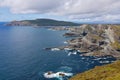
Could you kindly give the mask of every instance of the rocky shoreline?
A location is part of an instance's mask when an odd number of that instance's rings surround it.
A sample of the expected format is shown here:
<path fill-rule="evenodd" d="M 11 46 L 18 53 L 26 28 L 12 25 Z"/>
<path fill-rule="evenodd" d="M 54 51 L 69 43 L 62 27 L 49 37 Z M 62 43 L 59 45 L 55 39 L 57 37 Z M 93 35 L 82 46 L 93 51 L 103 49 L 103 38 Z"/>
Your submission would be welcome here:
<path fill-rule="evenodd" d="M 81 54 L 81 55 L 86 56 L 95 56 L 99 57 L 109 55 L 115 57 L 116 59 L 120 59 L 120 25 L 104 25 L 100 24 L 96 25 L 98 24 L 91 25 L 85 24 L 78 27 L 73 27 L 65 28 L 65 27 L 61 29 L 61 28 L 58 27 L 54 29 L 57 30 L 68 30 L 70 31 L 66 33 L 62 36 L 67 37 L 71 37 L 73 38 L 65 42 L 69 45 L 66 46 L 50 48 L 44 48 L 47 50 L 62 50 L 69 49 L 79 51 L 85 54 Z"/>

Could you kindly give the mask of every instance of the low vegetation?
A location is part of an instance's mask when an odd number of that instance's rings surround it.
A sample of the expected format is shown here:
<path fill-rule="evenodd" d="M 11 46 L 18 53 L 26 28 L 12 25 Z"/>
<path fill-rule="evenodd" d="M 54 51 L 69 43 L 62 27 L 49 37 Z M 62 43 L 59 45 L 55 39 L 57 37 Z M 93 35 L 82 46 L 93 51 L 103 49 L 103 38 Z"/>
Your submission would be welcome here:
<path fill-rule="evenodd" d="M 120 43 L 117 41 L 113 42 L 115 43 L 111 43 L 111 45 L 114 49 L 119 50 L 120 50 Z"/>
<path fill-rule="evenodd" d="M 7 26 L 79 26 L 80 24 L 66 21 L 61 21 L 50 19 L 37 19 L 35 20 L 29 20 L 17 21 L 13 21 L 7 24 Z"/>
<path fill-rule="evenodd" d="M 77 75 L 71 78 L 70 80 L 120 80 L 120 61 L 118 61 L 114 62 L 114 63 L 103 66 L 98 67 L 98 66 L 93 69 L 90 70 L 83 73 Z"/>

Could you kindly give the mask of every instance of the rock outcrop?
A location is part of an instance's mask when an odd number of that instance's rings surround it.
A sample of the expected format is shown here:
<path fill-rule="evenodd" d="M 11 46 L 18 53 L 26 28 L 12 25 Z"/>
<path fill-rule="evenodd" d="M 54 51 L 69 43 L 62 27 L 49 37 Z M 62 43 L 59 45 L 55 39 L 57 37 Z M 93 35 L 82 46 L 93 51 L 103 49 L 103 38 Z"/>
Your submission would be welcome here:
<path fill-rule="evenodd" d="M 71 37 L 75 36 L 73 37 L 75 38 L 67 41 L 68 42 L 68 46 L 72 47 L 74 49 L 82 51 L 80 52 L 84 51 L 82 52 L 87 52 L 87 53 L 82 55 L 87 56 L 103 56 L 110 55 L 118 59 L 120 58 L 120 25 L 100 25 L 102 24 L 96 25 L 97 24 L 93 25 L 83 25 L 79 27 L 75 28 L 71 28 L 71 32 L 67 33 L 66 32 L 64 36 Z"/>

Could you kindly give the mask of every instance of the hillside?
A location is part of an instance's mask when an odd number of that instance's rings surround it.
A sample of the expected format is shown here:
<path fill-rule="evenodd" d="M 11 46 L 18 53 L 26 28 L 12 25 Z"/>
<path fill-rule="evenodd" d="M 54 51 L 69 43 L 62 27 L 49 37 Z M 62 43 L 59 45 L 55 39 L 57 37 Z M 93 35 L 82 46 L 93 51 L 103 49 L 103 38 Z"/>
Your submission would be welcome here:
<path fill-rule="evenodd" d="M 103 24 L 93 24 L 95 25 L 84 24 L 79 27 L 75 28 L 70 28 L 71 32 L 68 32 L 64 34 L 64 36 L 69 37 L 74 37 L 73 39 L 66 41 L 68 42 L 68 46 L 66 47 L 72 48 L 72 49 L 81 51 L 82 54 L 79 55 L 86 56 L 96 56 L 98 57 L 107 56 L 109 55 L 119 60 L 120 60 L 120 25 Z M 97 67 L 94 68 L 94 69 L 87 71 L 83 73 L 78 74 L 70 79 L 71 80 L 120 80 L 120 61 L 118 61 L 116 62 L 108 65 Z"/>
<path fill-rule="evenodd" d="M 7 26 L 78 26 L 79 24 L 71 22 L 64 21 L 60 21 L 51 19 L 38 19 L 34 20 L 29 20 L 17 21 L 13 21 L 7 24 Z"/>
<path fill-rule="evenodd" d="M 111 64 L 99 67 L 95 67 L 95 68 L 85 72 L 77 75 L 71 78 L 70 80 L 120 80 L 120 61 L 117 61 Z"/>
<path fill-rule="evenodd" d="M 75 50 L 78 50 L 84 53 L 85 51 L 85 54 L 81 54 L 81 55 L 88 56 L 100 56 L 98 57 L 103 56 L 110 55 L 118 59 L 120 59 L 120 25 L 105 25 L 99 24 L 101 25 L 97 24 L 99 25 L 96 24 L 92 25 L 88 25 L 84 24 L 86 25 L 81 25 L 80 27 L 74 28 L 76 27 L 72 27 L 68 30 L 71 30 L 71 32 L 65 33 L 64 36 L 69 37 L 75 37 L 73 38 L 72 39 L 67 41 L 68 42 L 68 46 L 66 46 Z"/>

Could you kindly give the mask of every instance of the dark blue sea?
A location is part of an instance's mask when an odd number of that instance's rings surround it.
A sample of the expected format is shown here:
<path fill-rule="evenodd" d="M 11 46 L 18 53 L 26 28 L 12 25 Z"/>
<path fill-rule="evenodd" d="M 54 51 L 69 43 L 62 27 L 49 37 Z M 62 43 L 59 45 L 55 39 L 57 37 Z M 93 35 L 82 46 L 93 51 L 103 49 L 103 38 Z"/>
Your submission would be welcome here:
<path fill-rule="evenodd" d="M 99 58 L 89 57 L 80 56 L 80 54 L 72 55 L 70 55 L 68 56 L 69 51 L 54 51 L 44 50 L 44 48 L 50 47 L 54 47 L 66 45 L 64 42 L 65 41 L 69 39 L 62 36 L 66 31 L 53 31 L 46 28 L 41 28 L 27 27 L 23 27 L 21 26 L 17 27 L 13 26 L 13 27 L 8 26 L 4 26 L 4 23 L 0 23 L 0 80 L 69 80 L 67 79 L 71 76 L 59 78 L 57 77 L 51 78 L 49 79 L 44 77 L 44 75 L 46 72 L 51 71 L 55 73 L 60 72 L 71 73 L 74 75 L 78 73 L 83 72 L 90 69 L 95 68 L 93 67 L 105 64 L 107 64 L 103 62 L 109 61 L 109 63 L 113 62 L 115 59 L 109 56 L 103 58 Z"/>

